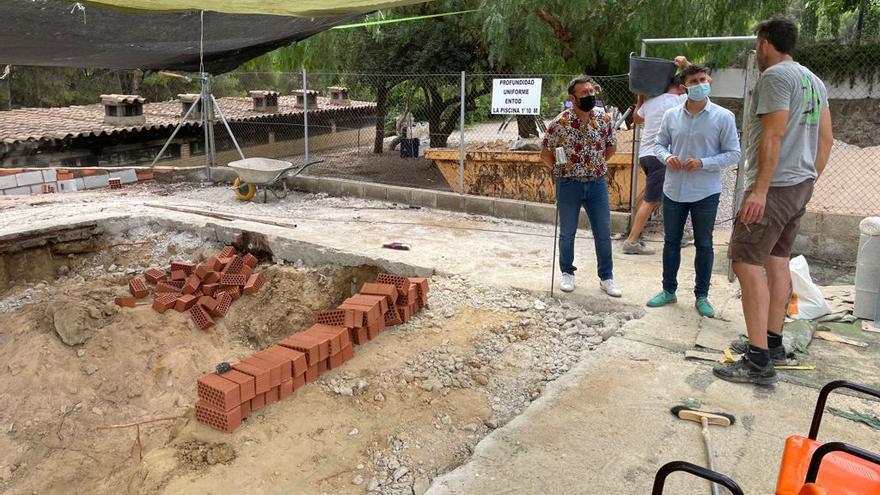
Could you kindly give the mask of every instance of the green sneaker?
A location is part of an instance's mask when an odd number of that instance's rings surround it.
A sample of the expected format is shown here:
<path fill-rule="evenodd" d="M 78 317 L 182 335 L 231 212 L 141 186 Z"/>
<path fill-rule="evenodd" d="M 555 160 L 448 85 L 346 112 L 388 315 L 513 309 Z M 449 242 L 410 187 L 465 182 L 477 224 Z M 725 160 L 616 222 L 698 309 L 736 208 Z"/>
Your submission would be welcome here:
<path fill-rule="evenodd" d="M 709 302 L 707 297 L 700 297 L 696 299 L 695 306 L 700 316 L 711 318 L 715 318 L 715 310 Z"/>
<path fill-rule="evenodd" d="M 674 293 L 670 293 L 664 290 L 660 293 L 648 301 L 647 306 L 653 308 L 660 307 L 677 302 L 677 298 Z"/>

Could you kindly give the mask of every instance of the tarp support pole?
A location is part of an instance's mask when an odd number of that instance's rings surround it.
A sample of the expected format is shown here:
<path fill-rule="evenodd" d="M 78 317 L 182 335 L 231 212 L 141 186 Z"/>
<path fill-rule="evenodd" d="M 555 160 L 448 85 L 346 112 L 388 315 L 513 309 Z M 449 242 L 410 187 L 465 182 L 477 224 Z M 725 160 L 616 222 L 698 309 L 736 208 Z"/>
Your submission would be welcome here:
<path fill-rule="evenodd" d="M 214 96 L 210 94 L 210 96 L 215 108 L 216 108 L 221 120 L 225 127 L 239 155 L 241 159 L 246 159 L 241 149 L 225 116 L 222 111 L 218 102 Z"/>
<path fill-rule="evenodd" d="M 192 104 L 182 117 L 180 121 L 175 128 L 172 133 L 150 165 L 151 169 L 153 167 L 165 152 L 170 145 L 185 122 L 201 100 L 201 96 Z"/>
<path fill-rule="evenodd" d="M 461 71 L 460 94 L 460 156 L 459 179 L 459 190 L 460 194 L 464 194 L 465 190 L 464 188 L 465 156 L 465 104 L 466 94 L 465 90 L 466 80 L 466 75 L 465 71 Z"/>
<path fill-rule="evenodd" d="M 309 105 L 307 89 L 307 73 L 304 65 L 301 70 L 302 76 L 303 100 L 304 111 L 303 109 L 304 132 L 304 164 L 309 164 L 309 144 L 308 121 L 308 117 Z"/>

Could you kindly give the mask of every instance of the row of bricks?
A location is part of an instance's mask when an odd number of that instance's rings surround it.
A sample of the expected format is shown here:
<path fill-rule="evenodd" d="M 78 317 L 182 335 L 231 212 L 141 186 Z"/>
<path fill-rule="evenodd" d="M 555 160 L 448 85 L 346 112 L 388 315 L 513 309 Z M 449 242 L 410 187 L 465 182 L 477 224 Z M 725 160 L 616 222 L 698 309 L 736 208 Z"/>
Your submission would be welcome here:
<path fill-rule="evenodd" d="M 321 373 L 341 366 L 353 357 L 353 348 L 346 328 L 316 325 L 306 331 L 296 334 L 263 351 L 232 365 L 230 370 L 222 374 L 208 373 L 199 378 L 197 384 L 197 400 L 195 410 L 196 419 L 216 429 L 227 432 L 234 431 L 249 414 L 280 399 L 284 399 L 303 386 L 316 380 Z"/>
<path fill-rule="evenodd" d="M 220 375 L 213 373 L 202 375 L 197 384 L 196 419 L 218 430 L 233 432 L 256 406 L 261 407 L 270 401 L 260 397 L 251 397 L 251 393 L 258 395 L 260 390 L 274 383 L 272 377 L 258 376 L 252 359 L 267 361 L 268 355 L 264 353 L 286 354 L 280 349 L 285 348 L 299 354 L 286 353 L 294 391 L 299 383 L 309 383 L 327 369 L 334 369 L 353 357 L 353 344 L 362 344 L 376 337 L 388 326 L 407 322 L 416 311 L 427 304 L 427 297 L 421 298 L 420 292 L 407 305 L 397 304 L 401 297 L 397 286 L 407 291 L 413 286 L 421 287 L 421 293 L 428 295 L 427 279 L 407 279 L 402 277 L 395 284 L 379 283 L 365 283 L 360 293 L 348 299 L 337 309 L 318 313 L 315 326 L 290 336 L 269 349 L 233 366 L 231 371 Z M 282 384 L 287 371 L 280 371 L 276 377 Z M 297 376 L 303 376 L 302 381 L 297 381 Z"/>

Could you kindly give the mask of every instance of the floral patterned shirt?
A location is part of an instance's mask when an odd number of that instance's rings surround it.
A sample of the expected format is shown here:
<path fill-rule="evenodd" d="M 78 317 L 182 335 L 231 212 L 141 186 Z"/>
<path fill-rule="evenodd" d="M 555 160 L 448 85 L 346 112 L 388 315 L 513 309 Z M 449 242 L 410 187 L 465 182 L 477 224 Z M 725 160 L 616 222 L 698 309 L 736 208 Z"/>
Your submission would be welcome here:
<path fill-rule="evenodd" d="M 594 110 L 590 114 L 591 120 L 587 122 L 581 121 L 573 110 L 565 110 L 560 114 L 548 125 L 542 145 L 552 151 L 558 146 L 562 146 L 569 161 L 565 164 L 557 164 L 554 168 L 554 176 L 561 177 L 596 178 L 604 176 L 607 169 L 605 154 L 606 148 L 617 145 L 617 140 L 610 115 Z"/>

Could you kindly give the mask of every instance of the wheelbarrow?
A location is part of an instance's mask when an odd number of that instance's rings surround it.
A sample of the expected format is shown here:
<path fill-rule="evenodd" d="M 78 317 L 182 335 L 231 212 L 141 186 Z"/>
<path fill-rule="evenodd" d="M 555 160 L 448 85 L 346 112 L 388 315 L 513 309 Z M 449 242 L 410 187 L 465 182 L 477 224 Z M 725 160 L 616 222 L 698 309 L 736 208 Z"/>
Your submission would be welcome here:
<path fill-rule="evenodd" d="M 323 160 L 312 161 L 298 167 L 287 161 L 265 158 L 255 157 L 232 161 L 227 165 L 238 174 L 233 183 L 232 188 L 237 198 L 241 201 L 251 201 L 257 192 L 261 191 L 263 196 L 263 202 L 267 202 L 267 194 L 270 190 L 277 200 L 287 197 L 288 191 L 284 178 L 297 176 L 312 166 L 323 162 Z M 272 187 L 280 183 L 280 187 Z"/>

